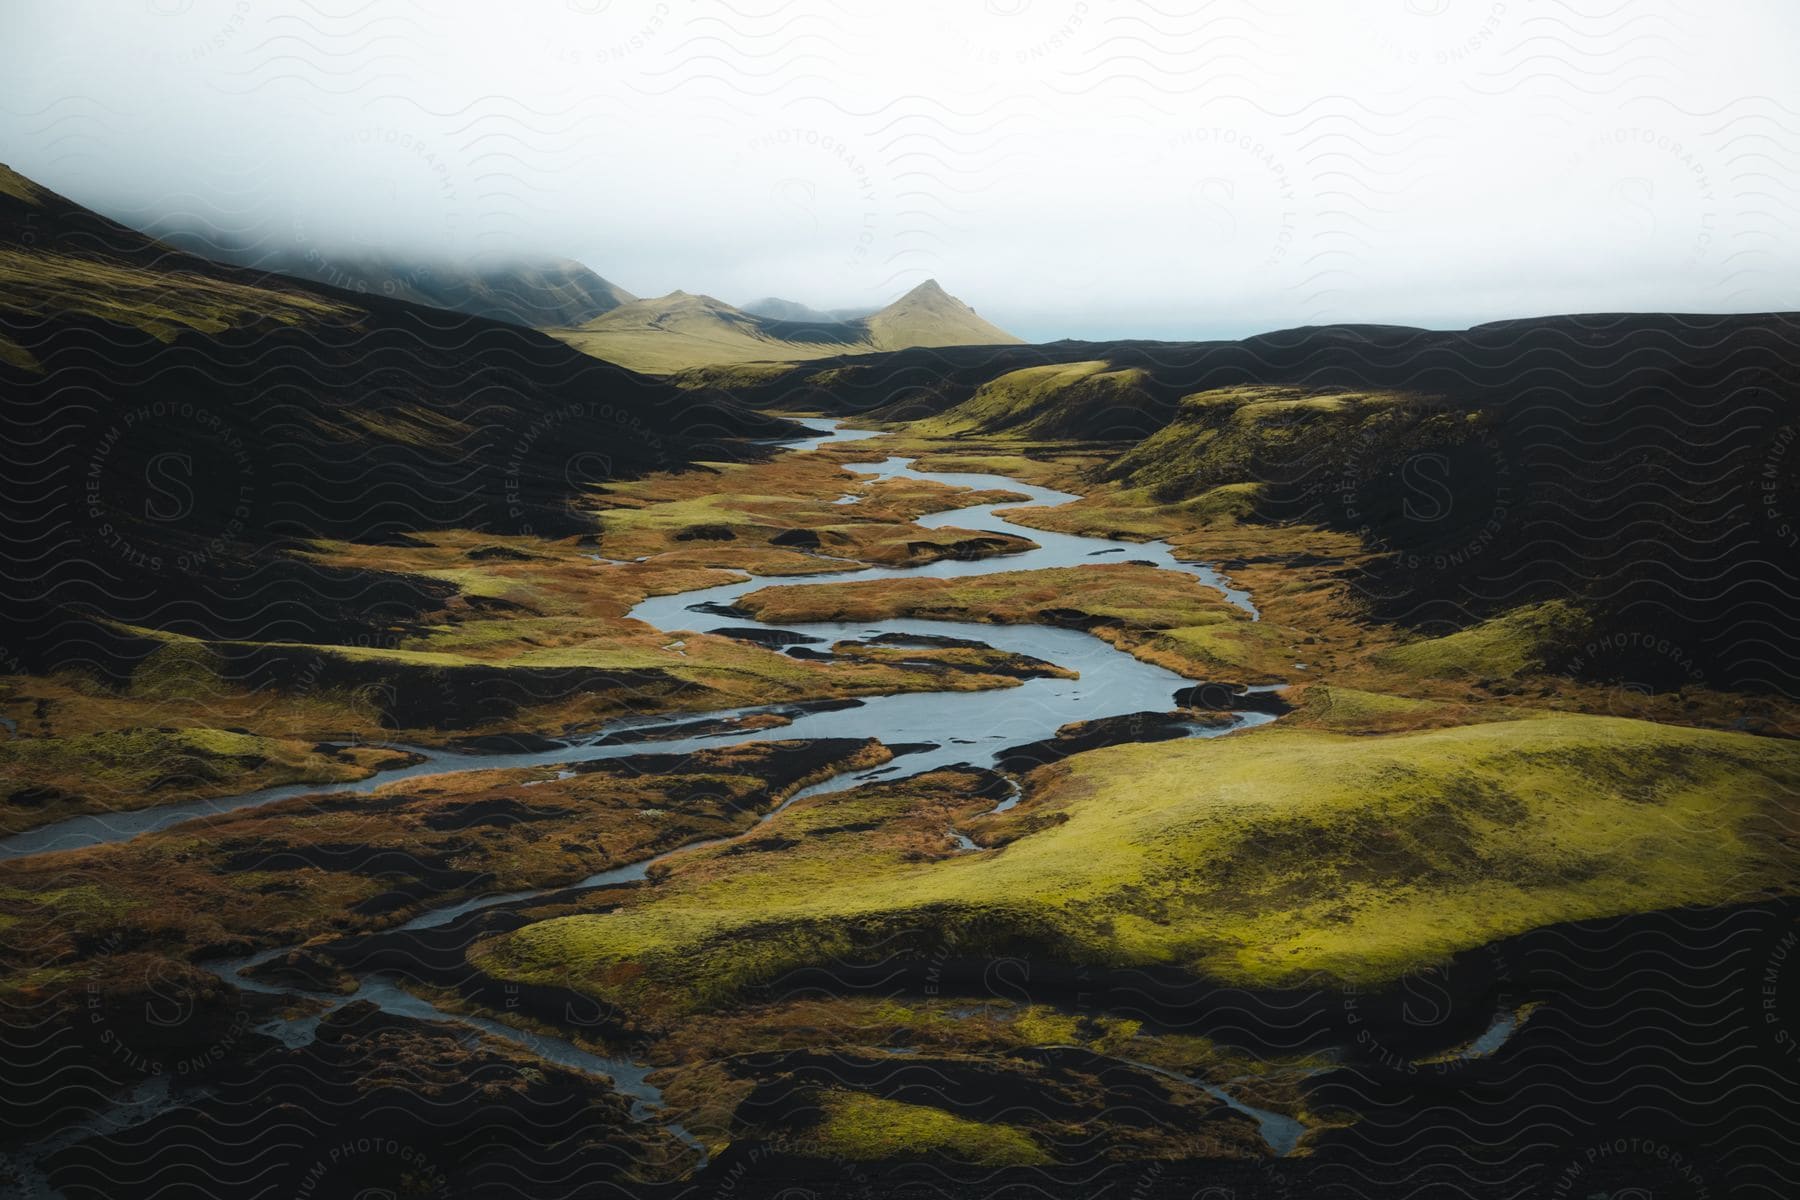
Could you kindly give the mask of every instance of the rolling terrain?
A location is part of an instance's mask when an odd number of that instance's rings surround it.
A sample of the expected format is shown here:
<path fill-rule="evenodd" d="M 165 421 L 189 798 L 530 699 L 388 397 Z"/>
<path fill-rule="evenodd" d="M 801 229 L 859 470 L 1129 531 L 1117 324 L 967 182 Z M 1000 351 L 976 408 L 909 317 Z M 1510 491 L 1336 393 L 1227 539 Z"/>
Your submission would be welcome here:
<path fill-rule="evenodd" d="M 224 266 L 152 241 L 8 172 L 0 178 L 0 385 L 10 440 L 5 659 L 0 672 L 0 1058 L 6 1072 L 0 1188 L 68 1196 L 312 1194 L 817 1197 L 1059 1195 L 1128 1198 L 1781 1196 L 1795 1135 L 1791 954 L 1800 913 L 1794 510 L 1795 317 L 1562 316 L 1455 332 L 1332 326 L 1226 343 L 1015 344 L 929 284 L 866 319 L 794 322 L 688 295 L 619 303 L 555 337 L 478 314 Z M 573 270 L 533 302 L 593 306 L 608 295 Z"/>
<path fill-rule="evenodd" d="M 992 438 L 1027 456 L 1041 444 L 1075 440 L 1092 445 L 1089 499 L 1066 516 L 1095 531 L 1202 524 L 1269 531 L 1265 552 L 1293 529 L 1318 529 L 1346 535 L 1358 561 L 1337 571 L 1369 616 L 1439 637 L 1545 601 L 1569 602 L 1588 614 L 1605 645 L 1584 654 L 1587 639 L 1543 648 L 1573 671 L 1656 691 L 1690 683 L 1779 692 L 1790 690 L 1800 662 L 1795 622 L 1800 474 L 1791 462 L 1796 394 L 1791 362 L 1800 317 L 1771 314 L 1736 316 L 1591 315 L 1511 321 L 1454 333 L 1387 327 L 1316 327 L 1221 343 L 1067 343 L 988 350 L 923 350 L 805 365 L 753 376 L 696 373 L 682 382 L 750 404 L 799 404 L 869 420 L 929 444 Z"/>

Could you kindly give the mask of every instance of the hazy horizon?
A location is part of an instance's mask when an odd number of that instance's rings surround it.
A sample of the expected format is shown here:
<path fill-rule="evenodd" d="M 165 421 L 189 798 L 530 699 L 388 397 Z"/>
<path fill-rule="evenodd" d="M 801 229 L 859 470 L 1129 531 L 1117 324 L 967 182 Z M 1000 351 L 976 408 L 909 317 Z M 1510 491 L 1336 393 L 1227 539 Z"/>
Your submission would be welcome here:
<path fill-rule="evenodd" d="M 24 0 L 0 18 L 0 61 L 13 85 L 0 111 L 0 161 L 113 217 L 163 233 L 183 228 L 289 256 L 478 259 L 572 257 L 639 296 L 686 290 L 740 304 L 771 295 L 823 309 L 879 307 L 930 276 L 998 325 L 1026 338 L 1210 338 L 1343 320 L 1456 328 L 1496 319 L 1582 311 L 1745 311 L 1797 309 L 1794 222 L 1800 218 L 1800 87 L 1786 55 L 1800 14 L 1771 0 L 1742 0 L 1696 12 L 1664 0 L 1636 4 L 1397 0 L 1355 10 L 1298 2 L 1210 4 L 1195 14 L 1131 0 L 984 0 L 850 14 L 822 0 L 733 8 L 668 0 L 566 0 L 508 8 L 371 3 L 245 5 L 241 0 L 147 0 L 131 8 Z"/>

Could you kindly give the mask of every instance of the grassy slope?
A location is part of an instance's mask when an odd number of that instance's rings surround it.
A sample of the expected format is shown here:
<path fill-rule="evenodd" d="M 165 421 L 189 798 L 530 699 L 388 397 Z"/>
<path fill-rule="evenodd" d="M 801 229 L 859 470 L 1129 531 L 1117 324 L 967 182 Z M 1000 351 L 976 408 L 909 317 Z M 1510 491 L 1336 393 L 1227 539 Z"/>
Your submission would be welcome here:
<path fill-rule="evenodd" d="M 1521 607 L 1503 615 L 1443 637 L 1415 641 L 1378 654 L 1375 661 L 1411 674 L 1434 678 L 1467 677 L 1508 678 L 1557 668 L 1591 632 L 1592 620 L 1578 608 L 1562 601 L 1551 601 Z"/>
<path fill-rule="evenodd" d="M 949 437 L 972 433 L 1002 433 L 1029 436 L 1083 436 L 1103 439 L 1130 434 L 1156 402 L 1145 389 L 1149 373 L 1139 368 L 1113 369 L 1105 359 L 1031 367 L 1005 373 L 982 385 L 968 400 L 938 415 L 921 419 L 907 427 L 909 434 Z"/>
<path fill-rule="evenodd" d="M 746 314 L 711 297 L 677 291 L 667 296 L 630 302 L 573 328 L 556 330 L 555 335 L 582 352 L 648 374 L 668 374 L 687 367 L 803 359 L 875 349 L 847 328 L 840 336 L 804 344 L 778 336 L 784 325 Z"/>
<path fill-rule="evenodd" d="M 152 269 L 127 262 L 106 261 L 65 254 L 36 253 L 0 248 L 0 310 L 28 319 L 47 319 L 58 314 L 76 314 L 130 326 L 168 342 L 184 329 L 211 334 L 263 320 L 298 326 L 329 317 L 348 317 L 355 312 L 350 306 L 298 289 L 283 289 L 214 278 L 192 271 Z"/>
<path fill-rule="evenodd" d="M 923 949 L 953 937 L 964 952 L 980 953 L 989 936 L 1040 943 L 1054 957 L 1110 964 L 1176 964 L 1242 986 L 1303 985 L 1321 973 L 1342 982 L 1378 983 L 1456 952 L 1549 923 L 1684 904 L 1724 904 L 1794 888 L 1793 862 L 1776 841 L 1800 776 L 1800 746 L 1768 739 L 1605 718 L 1556 716 L 1366 738 L 1275 727 L 1219 740 L 1119 747 L 1083 755 L 1045 773 L 1022 813 L 1039 828 L 998 851 L 917 861 L 920 842 L 945 820 L 981 807 L 951 781 L 874 788 L 797 805 L 768 830 L 800 844 L 751 868 L 702 853 L 612 914 L 551 920 L 496 939 L 484 950 L 487 969 L 517 979 L 572 981 L 615 1002 L 690 1005 L 719 1002 L 744 985 L 893 936 Z M 847 824 L 879 821 L 885 835 L 835 833 Z"/>
<path fill-rule="evenodd" d="M 917 347 L 990 346 L 1021 344 L 1020 340 L 977 315 L 975 311 L 944 291 L 936 280 L 928 280 L 892 304 L 871 315 L 864 322 L 871 342 L 878 349 L 888 351 Z"/>
<path fill-rule="evenodd" d="M 292 257 L 259 256 L 250 265 L 357 291 L 372 291 L 417 303 L 517 325 L 536 328 L 575 326 L 638 298 L 576 261 L 553 259 L 518 260 L 488 259 L 459 264 L 417 263 L 378 259 L 351 259 L 315 261 L 305 255 Z M 214 256 L 244 262 L 245 256 L 222 253 Z"/>
<path fill-rule="evenodd" d="M 569 502 L 591 484 L 691 462 L 760 456 L 741 436 L 795 432 L 793 425 L 685 393 L 595 361 L 534 330 L 230 267 L 182 253 L 0 168 L 0 393 L 0 446 L 13 450 L 3 500 L 19 520 L 3 564 L 0 613 L 19 632 L 12 649 L 29 666 L 41 669 L 77 663 L 108 674 L 114 653 L 88 619 L 93 616 L 220 638 L 306 640 L 369 635 L 379 616 L 416 612 L 441 594 L 366 573 L 354 576 L 296 565 L 286 539 L 311 535 L 390 544 L 401 531 L 465 526 L 566 535 L 594 527 Z"/>

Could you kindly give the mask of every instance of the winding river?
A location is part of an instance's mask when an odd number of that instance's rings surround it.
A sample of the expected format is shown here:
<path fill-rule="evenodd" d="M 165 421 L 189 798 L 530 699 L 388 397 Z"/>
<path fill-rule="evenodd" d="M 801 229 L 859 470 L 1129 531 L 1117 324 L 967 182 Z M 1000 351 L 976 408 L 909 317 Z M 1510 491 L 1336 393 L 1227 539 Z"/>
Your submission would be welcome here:
<path fill-rule="evenodd" d="M 885 620 L 873 623 L 800 623 L 780 627 L 829 642 L 885 635 L 965 638 L 1074 669 L 1076 679 L 1036 678 L 1002 690 L 878 696 L 848 707 L 739 709 L 690 717 L 616 721 L 565 746 L 527 753 L 478 755 L 408 746 L 422 761 L 354 783 L 290 785 L 172 807 L 78 817 L 0 840 L 0 860 L 117 841 L 200 817 L 306 795 L 369 791 L 408 777 L 449 772 L 567 764 L 645 752 L 676 753 L 748 741 L 879 736 L 885 743 L 923 745 L 884 767 L 847 773 L 797 792 L 781 808 L 812 795 L 852 788 L 871 778 L 910 775 L 958 763 L 992 767 L 1005 749 L 1048 738 L 1067 723 L 1175 708 L 1173 694 L 1192 682 L 1161 667 L 1140 661 L 1088 634 L 1065 629 L 923 620 Z M 1165 542 L 1136 543 L 1042 531 L 1014 524 L 1003 515 L 1010 502 L 949 509 L 919 519 L 926 528 L 954 527 L 1024 537 L 1038 546 L 1023 553 L 979 560 L 944 560 L 916 568 L 849 568 L 841 575 L 859 580 L 910 577 L 948 578 L 1106 562 L 1137 561 L 1191 574 L 1256 619 L 1252 600 L 1207 565 L 1179 560 Z M 399 1016 L 459 1023 L 513 1042 L 553 1062 L 611 1079 L 641 1117 L 652 1117 L 661 1100 L 642 1063 L 593 1055 L 562 1039 L 534 1034 L 488 1019 L 444 1012 L 376 973 L 349 996 L 307 996 L 331 1009 L 361 999 Z M 805 583 L 840 577 L 834 572 L 786 580 L 752 577 L 720 586 L 643 600 L 629 614 L 672 635 L 751 623 L 748 617 L 716 615 L 752 590 L 782 582 Z M 1056 506 L 1080 497 L 1001 476 L 919 471 L 909 459 L 891 458 L 847 466 L 870 480 L 905 478 L 1025 495 L 1027 505 Z M 479 897 L 429 911 L 401 927 L 412 931 L 446 925 L 478 910 L 543 894 L 527 892 Z M 246 958 L 205 964 L 237 987 L 279 994 L 303 994 L 246 978 L 240 971 L 289 952 L 285 946 Z M 881 435 L 840 428 L 835 421 L 806 421 L 814 434 L 789 448 L 795 454 Z M 698 848 L 691 844 L 661 856 L 601 872 L 575 886 L 594 889 L 642 878 L 657 861 Z M 1290 1119 L 1228 1103 L 1259 1120 L 1277 1153 L 1290 1151 L 1298 1134 Z M 716 730 L 711 721 L 765 711 L 795 714 L 791 724 L 763 730 Z M 261 1031 L 297 1047 L 311 1041 L 318 1014 L 267 1024 Z M 1226 727 L 1194 725 L 1192 736 L 1210 737 L 1274 719 L 1244 712 Z M 652 746 L 633 739 L 652 723 L 664 727 Z M 119 1119 L 116 1109 L 89 1127 L 94 1132 Z M 680 727 L 696 723 L 704 732 L 680 737 Z M 671 1125 L 673 1133 L 698 1147 L 687 1132 Z M 967 839 L 958 840 L 963 852 L 979 852 Z"/>
<path fill-rule="evenodd" d="M 1173 692 L 1193 682 L 1161 667 L 1139 661 L 1087 633 L 1040 626 L 1002 626 L 952 621 L 886 620 L 871 624 L 843 623 L 787 624 L 784 629 L 833 641 L 891 634 L 962 637 L 1077 670 L 1079 680 L 1031 679 L 1016 688 L 970 693 L 920 693 L 867 698 L 852 709 L 803 712 L 789 725 L 753 732 L 737 731 L 658 739 L 656 753 L 680 753 L 727 741 L 879 736 L 889 744 L 934 743 L 936 750 L 907 757 L 911 774 L 961 762 L 989 767 L 1003 749 L 1049 737 L 1066 723 L 1173 707 Z M 752 623 L 747 617 L 723 617 L 705 612 L 772 584 L 919 577 L 948 578 L 1132 560 L 1194 575 L 1255 618 L 1258 614 L 1247 593 L 1235 589 L 1210 566 L 1179 560 L 1165 542 L 1138 543 L 1041 531 L 1011 523 L 999 511 L 1021 502 L 957 508 L 925 516 L 916 523 L 929 528 L 956 527 L 1028 538 L 1040 548 L 1012 555 L 976 560 L 949 559 L 911 568 L 857 568 L 800 577 L 752 577 L 720 586 L 646 599 L 628 614 L 672 635 Z M 530 767 L 578 762 L 644 752 L 630 737 L 646 728 L 793 709 L 777 704 L 681 717 L 627 718 L 552 749 L 522 753 L 473 755 L 451 750 L 406 746 L 421 761 L 353 783 L 284 785 L 178 805 L 75 817 L 0 839 L 0 860 L 124 840 L 192 819 L 308 795 L 370 791 L 405 778 L 462 770 Z M 906 459 L 891 458 L 847 468 L 874 479 L 903 477 L 1026 495 L 1030 505 L 1054 506 L 1080 499 L 1072 494 L 1028 485 L 1004 476 L 918 471 Z M 877 432 L 839 429 L 835 422 L 806 421 L 818 434 L 797 444 L 793 452 L 880 436 Z M 1241 714 L 1237 728 L 1269 719 L 1257 714 Z"/>

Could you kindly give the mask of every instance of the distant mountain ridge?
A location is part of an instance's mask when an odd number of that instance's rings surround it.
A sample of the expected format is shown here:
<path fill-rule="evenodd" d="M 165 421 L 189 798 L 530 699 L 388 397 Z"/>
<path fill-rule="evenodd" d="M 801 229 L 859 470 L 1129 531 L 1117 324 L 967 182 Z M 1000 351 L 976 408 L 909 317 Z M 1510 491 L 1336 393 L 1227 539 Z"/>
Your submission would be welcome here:
<path fill-rule="evenodd" d="M 930 278 L 882 309 L 863 317 L 842 320 L 795 303 L 771 298 L 755 302 L 756 313 L 710 297 L 681 292 L 621 305 L 574 328 L 551 330 L 555 335 L 591 355 L 648 374 L 667 374 L 694 367 L 805 361 L 821 358 L 925 347 L 1021 345 L 1021 340 L 990 323 Z"/>
<path fill-rule="evenodd" d="M 175 228 L 162 237 L 173 248 L 283 278 L 298 278 L 361 295 L 386 297 L 545 331 L 590 356 L 648 374 L 671 374 L 688 368 L 805 361 L 824 357 L 926 347 L 1023 344 L 1021 340 L 989 322 L 930 278 L 884 308 L 821 309 L 771 295 L 738 307 L 706 295 L 677 290 L 661 297 L 640 298 L 575 260 L 555 258 L 496 259 L 468 266 L 379 256 L 345 257 L 234 246 L 189 230 Z"/>
<path fill-rule="evenodd" d="M 538 328 L 579 324 L 639 299 L 579 262 L 563 258 L 499 263 L 491 267 L 463 270 L 441 264 L 405 269 L 377 263 L 367 264 L 368 272 L 393 285 L 390 296 L 523 326 Z M 328 277 L 319 281 L 343 285 Z"/>
<path fill-rule="evenodd" d="M 393 257 L 328 255 L 317 251 L 280 251 L 239 246 L 177 228 L 164 234 L 163 240 L 173 246 L 211 259 L 258 271 L 302 279 L 360 294 L 384 296 L 530 328 L 576 326 L 639 298 L 576 260 L 553 257 L 494 258 L 464 265 Z"/>
<path fill-rule="evenodd" d="M 856 321 L 870 316 L 880 309 L 869 307 L 849 307 L 826 310 L 820 310 L 799 302 L 770 296 L 738 306 L 740 310 L 749 314 L 784 321 L 823 323 Z"/>

